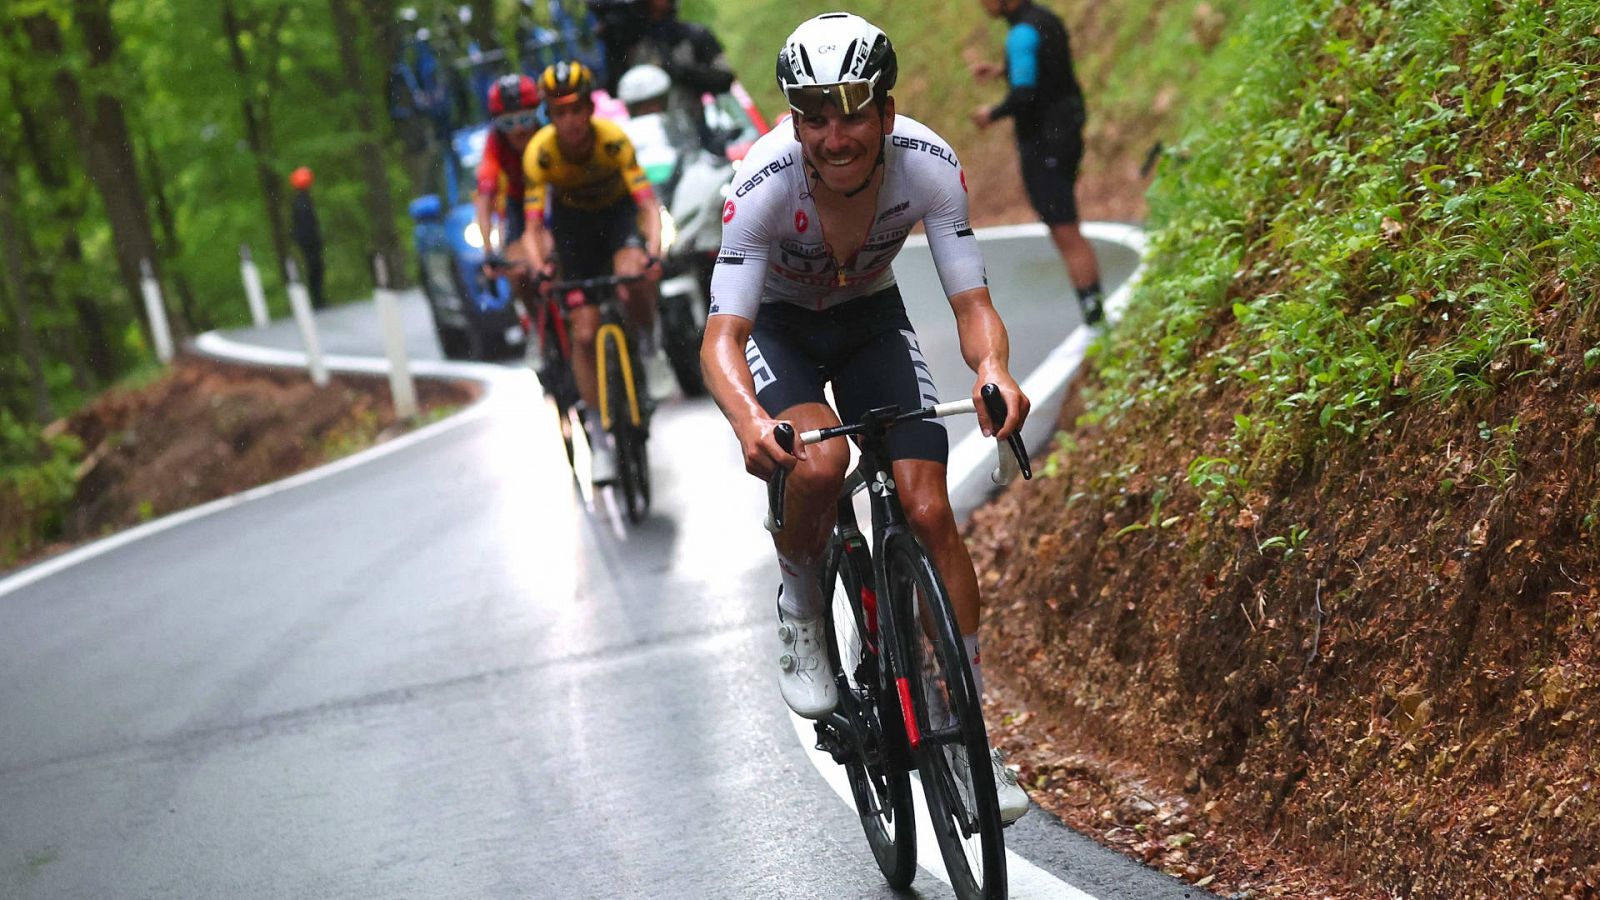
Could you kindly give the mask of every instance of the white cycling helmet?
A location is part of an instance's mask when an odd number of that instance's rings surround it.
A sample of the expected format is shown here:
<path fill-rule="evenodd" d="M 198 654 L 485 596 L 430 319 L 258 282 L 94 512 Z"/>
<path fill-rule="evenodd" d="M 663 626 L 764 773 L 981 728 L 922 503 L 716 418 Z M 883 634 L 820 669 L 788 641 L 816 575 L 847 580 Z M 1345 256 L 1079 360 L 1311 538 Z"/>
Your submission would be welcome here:
<path fill-rule="evenodd" d="M 646 64 L 632 67 L 622 76 L 618 83 L 618 98 L 625 104 L 630 106 L 651 100 L 665 97 L 673 85 L 668 73 L 658 66 Z"/>
<path fill-rule="evenodd" d="M 894 88 L 897 76 L 896 54 L 887 35 L 862 17 L 850 13 L 836 12 L 821 15 L 801 23 L 788 38 L 777 59 L 777 80 L 791 107 L 799 114 L 816 114 L 829 101 L 846 113 L 855 112 Z"/>

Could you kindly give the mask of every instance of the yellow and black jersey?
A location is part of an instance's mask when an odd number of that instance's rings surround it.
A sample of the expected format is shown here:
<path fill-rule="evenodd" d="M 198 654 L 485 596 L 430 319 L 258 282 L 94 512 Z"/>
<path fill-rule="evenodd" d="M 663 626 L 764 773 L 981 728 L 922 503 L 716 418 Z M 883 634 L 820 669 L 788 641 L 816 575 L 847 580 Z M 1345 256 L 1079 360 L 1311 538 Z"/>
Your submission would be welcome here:
<path fill-rule="evenodd" d="M 588 158 L 580 161 L 567 160 L 560 150 L 554 125 L 546 125 L 531 140 L 524 153 L 523 160 L 526 177 L 526 205 L 530 214 L 542 215 L 550 191 L 561 206 L 589 210 L 602 209 L 631 194 L 639 199 L 651 195 L 650 183 L 637 161 L 634 147 L 619 125 L 606 119 L 591 118 L 596 141 Z"/>

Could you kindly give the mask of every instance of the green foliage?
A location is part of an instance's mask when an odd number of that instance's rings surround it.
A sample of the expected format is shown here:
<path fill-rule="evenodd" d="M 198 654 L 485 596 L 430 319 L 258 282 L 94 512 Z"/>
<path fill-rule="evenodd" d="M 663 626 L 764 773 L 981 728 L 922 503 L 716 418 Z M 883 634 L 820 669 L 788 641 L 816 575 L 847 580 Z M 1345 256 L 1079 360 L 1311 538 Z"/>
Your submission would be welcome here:
<path fill-rule="evenodd" d="M 1170 153 L 1152 193 L 1151 263 L 1119 330 L 1097 359 L 1102 389 L 1090 399 L 1089 416 L 1114 424 L 1131 409 L 1176 411 L 1201 393 L 1240 398 L 1233 430 L 1195 459 L 1188 476 L 1209 506 L 1236 504 L 1290 463 L 1378 435 L 1401 409 L 1474 402 L 1553 365 L 1546 322 L 1564 303 L 1594 304 L 1600 291 L 1600 209 L 1588 167 L 1600 138 L 1595 101 L 1600 95 L 1600 7 L 1583 0 L 1489 3 L 1472 0 L 1294 0 L 1259 4 L 1194 83 L 1186 137 Z M 1515 465 L 1514 422 L 1498 441 L 1488 477 L 1503 480 Z"/>
<path fill-rule="evenodd" d="M 0 566 L 10 565 L 23 552 L 47 541 L 57 535 L 76 488 L 76 459 L 82 452 L 81 442 L 68 434 L 46 438 L 39 427 L 19 421 L 6 410 L 0 408 L 0 527 Z"/>

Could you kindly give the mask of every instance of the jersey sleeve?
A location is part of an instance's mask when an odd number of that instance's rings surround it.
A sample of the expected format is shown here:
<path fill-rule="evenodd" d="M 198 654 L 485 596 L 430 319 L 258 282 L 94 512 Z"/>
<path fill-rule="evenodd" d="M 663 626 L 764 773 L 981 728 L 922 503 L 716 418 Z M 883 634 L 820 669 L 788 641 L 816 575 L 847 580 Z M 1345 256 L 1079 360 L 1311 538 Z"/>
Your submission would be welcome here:
<path fill-rule="evenodd" d="M 1011 28 L 1007 36 L 1006 49 L 1008 93 L 1004 100 L 991 110 L 991 117 L 998 119 L 1013 115 L 1033 105 L 1037 96 L 1040 66 L 1039 57 L 1042 41 L 1039 31 L 1032 24 L 1020 23 Z"/>
<path fill-rule="evenodd" d="M 624 145 L 618 160 L 619 172 L 630 194 L 638 201 L 654 197 L 652 185 L 638 160 L 635 148 L 625 133 L 619 133 Z"/>
<path fill-rule="evenodd" d="M 934 263 L 943 289 L 947 297 L 988 285 L 979 243 L 969 220 L 969 207 L 964 170 L 959 164 L 953 167 L 941 164 L 935 171 L 929 173 L 925 182 L 931 189 L 930 202 L 924 218 L 924 225 Z"/>
<path fill-rule="evenodd" d="M 754 321 L 760 308 L 773 230 L 769 222 L 769 209 L 758 203 L 752 194 L 750 198 L 741 200 L 729 199 L 723 207 L 723 241 L 713 270 L 709 315 L 734 315 Z"/>
<path fill-rule="evenodd" d="M 476 188 L 479 196 L 494 197 L 500 186 L 501 170 L 498 155 L 489 148 L 483 155 L 476 172 Z"/>

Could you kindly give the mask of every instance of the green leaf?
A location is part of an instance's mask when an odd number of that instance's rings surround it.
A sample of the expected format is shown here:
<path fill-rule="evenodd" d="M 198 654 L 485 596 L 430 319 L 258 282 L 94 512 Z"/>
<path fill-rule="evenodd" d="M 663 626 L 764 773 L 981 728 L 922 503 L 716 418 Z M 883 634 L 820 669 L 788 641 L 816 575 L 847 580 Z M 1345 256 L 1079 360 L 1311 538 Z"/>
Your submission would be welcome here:
<path fill-rule="evenodd" d="M 1417 301 L 1415 296 L 1408 294 L 1401 294 L 1395 298 L 1395 303 L 1404 308 L 1409 308 L 1416 305 Z"/>
<path fill-rule="evenodd" d="M 1496 109 L 1502 104 L 1508 85 L 1506 80 L 1502 79 L 1496 85 L 1491 94 L 1487 109 Z"/>

